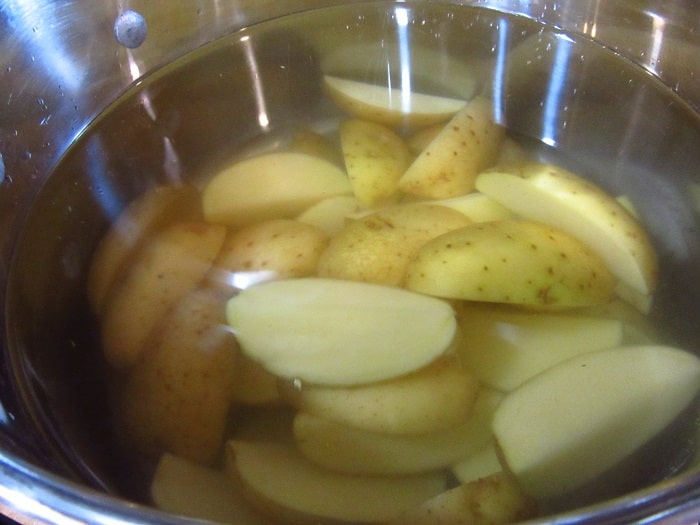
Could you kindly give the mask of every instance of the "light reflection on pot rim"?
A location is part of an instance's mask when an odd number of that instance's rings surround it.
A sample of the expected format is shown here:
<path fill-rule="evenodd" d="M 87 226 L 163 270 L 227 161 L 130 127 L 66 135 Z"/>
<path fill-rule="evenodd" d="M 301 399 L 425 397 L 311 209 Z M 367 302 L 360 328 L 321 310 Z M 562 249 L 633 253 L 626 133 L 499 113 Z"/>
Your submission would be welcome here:
<path fill-rule="evenodd" d="M 53 76 L 47 81 L 42 75 L 51 75 L 45 71 L 30 69 L 38 78 L 31 77 L 24 86 L 18 81 L 9 81 L 7 112 L 18 111 L 19 115 L 11 115 L 8 128 L 0 132 L 0 231 L 7 232 L 6 239 L 0 239 L 0 280 L 5 281 L 17 215 L 12 210 L 22 210 L 22 204 L 37 188 L 24 180 L 40 180 L 95 115 L 142 75 L 198 46 L 231 30 L 231 23 L 243 25 L 283 13 L 274 11 L 308 9 L 312 2 L 296 1 L 282 7 L 268 7 L 272 13 L 252 10 L 248 18 L 244 13 L 246 1 L 227 7 L 217 6 L 210 20 L 168 49 L 162 49 L 152 56 L 139 56 L 138 52 L 117 51 L 117 65 L 98 87 L 88 88 L 85 82 L 77 82 L 71 90 L 70 78 L 85 78 L 67 75 L 59 94 L 31 111 L 21 108 L 35 83 L 56 81 Z M 132 519 L 145 523 L 163 522 L 165 515 L 152 509 L 126 503 L 71 482 L 20 460 L 1 444 L 0 467 L 4 481 L 0 488 L 0 506 L 18 514 L 17 519 L 35 519 L 42 523 L 114 523 Z M 624 48 L 625 39 L 619 40 L 613 31 L 606 41 L 605 15 L 617 12 L 612 5 L 596 5 L 593 13 L 574 2 L 532 2 L 527 5 L 517 1 L 476 0 L 461 3 L 517 13 L 598 39 L 640 63 L 646 70 L 657 75 L 696 107 L 700 107 L 700 95 L 695 92 L 695 81 L 688 71 L 675 72 L 664 69 L 664 29 L 683 26 L 685 21 L 649 11 L 637 13 L 638 19 L 651 22 L 651 30 L 637 48 Z M 576 523 L 594 519 L 596 523 L 630 523 L 629 511 L 645 522 L 681 516 L 690 521 L 699 519 L 700 473 L 696 471 L 619 500 L 562 516 L 561 522 Z M 29 14 L 47 14 L 47 10 L 56 8 L 51 2 L 30 3 L 14 1 L 2 8 L 10 23 L 18 23 L 8 34 L 29 42 L 32 35 L 46 30 L 40 24 L 36 31 L 28 25 Z M 104 8 L 92 7 L 90 13 L 97 20 L 113 20 L 116 7 L 106 2 Z M 18 66 L 9 62 L 1 69 L 14 80 Z M 56 37 L 60 39 L 70 26 L 65 23 L 59 25 Z M 190 523 L 187 519 L 168 517 L 171 523 Z M 82 73 L 86 75 L 104 72 L 96 67 Z M 601 510 L 610 517 L 607 521 L 594 514 Z M 68 11 L 85 2 L 74 2 L 64 8 Z M 10 60 L 18 54 L 15 48 L 9 47 Z M 619 1 L 620 12 L 626 13 L 629 8 Z M 5 291 L 3 285 L 0 295 L 3 312 Z M 14 414 L 9 406 L 7 416 L 10 420 Z M 16 135 L 11 132 L 12 124 L 17 124 Z M 32 54 L 32 63 L 42 57 Z M 56 45 L 42 46 L 47 52 Z M 149 38 L 157 37 L 149 29 Z M 623 17 L 609 17 L 616 22 Z"/>

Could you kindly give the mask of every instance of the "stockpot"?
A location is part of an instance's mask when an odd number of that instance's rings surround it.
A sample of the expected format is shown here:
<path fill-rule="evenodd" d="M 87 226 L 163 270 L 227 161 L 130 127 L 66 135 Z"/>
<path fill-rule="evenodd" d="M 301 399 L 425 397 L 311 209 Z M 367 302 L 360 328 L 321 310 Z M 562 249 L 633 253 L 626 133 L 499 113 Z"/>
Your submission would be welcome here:
<path fill-rule="evenodd" d="M 63 259 L 48 271 L 42 264 L 19 266 L 33 260 L 16 256 L 26 223 L 46 233 L 33 241 L 71 235 L 72 230 L 55 230 L 61 216 L 43 200 L 48 209 L 45 227 L 39 227 L 31 211 L 42 187 L 52 187 L 62 208 L 65 195 L 55 188 L 78 183 L 69 179 L 51 186 L 48 175 L 83 132 L 113 101 L 167 64 L 238 29 L 281 16 L 321 7 L 360 2 L 303 0 L 193 0 L 179 3 L 166 0 L 65 0 L 5 0 L 0 6 L 0 269 L 0 309 L 4 320 L 0 333 L 0 513 L 19 523 L 189 523 L 185 518 L 170 516 L 140 504 L 108 475 L 118 461 L 109 451 L 109 428 L 92 416 L 99 413 L 102 393 L 95 356 L 80 354 L 80 341 L 53 341 L 65 298 L 60 281 L 78 282 L 76 260 L 86 256 L 78 238 L 63 246 L 63 252 L 48 252 Z M 648 106 L 622 113 L 630 127 L 662 127 L 652 138 L 677 151 L 663 160 L 680 180 L 692 179 L 700 163 L 700 141 L 689 129 L 700 130 L 696 118 L 700 102 L 700 11 L 693 1 L 585 0 L 466 0 L 441 3 L 481 8 L 528 18 L 588 42 L 632 70 L 630 95 L 649 89 L 637 84 L 641 79 L 653 85 L 655 96 L 629 96 L 629 106 Z M 550 519 L 559 523 L 696 523 L 700 518 L 700 470 L 682 473 L 621 498 Z M 697 220 L 682 198 L 658 180 L 644 180 L 650 194 L 641 198 L 660 219 L 651 232 L 671 255 L 668 264 L 679 277 L 667 284 L 666 294 L 683 294 L 670 318 L 691 316 L 700 304 Z M 690 322 L 676 322 L 683 341 L 698 342 L 700 335 Z M 660 93 L 686 121 L 674 128 L 673 114 L 654 104 Z M 24 293 L 41 294 L 16 305 L 19 294 L 9 283 L 10 277 L 25 282 Z M 88 363 L 78 374 L 69 368 L 77 359 Z M 23 334 L 43 334 L 30 344 L 22 339 Z M 596 125 L 604 129 L 608 121 L 600 115 Z M 634 147 L 613 140 L 614 148 Z M 41 343 L 41 353 L 29 347 Z"/>

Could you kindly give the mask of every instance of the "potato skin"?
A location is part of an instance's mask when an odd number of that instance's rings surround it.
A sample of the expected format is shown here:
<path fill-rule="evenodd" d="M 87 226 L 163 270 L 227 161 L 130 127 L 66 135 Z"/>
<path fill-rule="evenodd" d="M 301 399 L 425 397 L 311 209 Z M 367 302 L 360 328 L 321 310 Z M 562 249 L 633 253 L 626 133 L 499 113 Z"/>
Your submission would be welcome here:
<path fill-rule="evenodd" d="M 613 297 L 616 280 L 601 260 L 579 241 L 556 229 L 538 222 L 519 220 L 505 220 L 475 224 L 440 236 L 422 247 L 407 269 L 406 286 L 411 290 L 446 298 L 524 305 L 543 308 L 564 308 L 606 303 Z"/>
<path fill-rule="evenodd" d="M 388 208 L 350 223 L 339 233 L 331 239 L 328 247 L 319 260 L 317 272 L 321 276 L 395 286 L 403 285 L 407 265 L 418 249 L 429 240 L 451 230 L 465 226 L 471 222 L 466 216 L 454 210 L 440 206 L 428 204 L 412 204 Z"/>
<path fill-rule="evenodd" d="M 262 270 L 275 272 L 279 278 L 292 278 L 303 277 L 313 274 L 316 270 L 317 261 L 327 244 L 327 235 L 317 227 L 291 219 L 274 219 L 256 223 L 230 233 L 225 240 L 221 250 L 214 263 L 216 270 L 229 272 Z"/>

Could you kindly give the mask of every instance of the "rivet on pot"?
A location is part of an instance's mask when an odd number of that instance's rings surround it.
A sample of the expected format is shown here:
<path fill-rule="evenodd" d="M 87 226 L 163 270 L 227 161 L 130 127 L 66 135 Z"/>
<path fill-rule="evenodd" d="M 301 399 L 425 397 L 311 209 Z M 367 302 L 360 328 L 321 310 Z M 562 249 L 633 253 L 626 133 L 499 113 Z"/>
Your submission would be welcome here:
<path fill-rule="evenodd" d="M 137 12 L 132 10 L 127 10 L 120 14 L 117 18 L 114 25 L 114 33 L 117 40 L 122 46 L 132 49 L 140 46 L 145 41 L 147 34 L 147 25 L 143 16 Z"/>

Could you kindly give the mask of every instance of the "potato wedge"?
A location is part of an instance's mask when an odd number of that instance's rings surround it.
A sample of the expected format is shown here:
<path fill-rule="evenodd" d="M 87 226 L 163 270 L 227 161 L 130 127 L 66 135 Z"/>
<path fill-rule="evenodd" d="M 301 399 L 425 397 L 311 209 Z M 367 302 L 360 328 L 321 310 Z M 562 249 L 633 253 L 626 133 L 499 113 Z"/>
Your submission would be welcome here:
<path fill-rule="evenodd" d="M 454 197 L 470 192 L 473 188 L 477 175 L 483 170 L 497 161 L 500 144 L 504 136 L 504 129 L 493 121 L 491 102 L 481 97 L 476 97 L 455 115 L 413 162 L 398 182 L 398 186 L 401 191 L 424 198 L 436 199 Z"/>
<path fill-rule="evenodd" d="M 345 226 L 348 221 L 348 217 L 356 213 L 361 209 L 356 197 L 349 195 L 333 197 L 323 200 L 310 207 L 297 216 L 295 220 L 317 227 L 329 236 L 333 236 L 340 232 Z"/>
<path fill-rule="evenodd" d="M 289 152 L 302 153 L 320 158 L 340 167 L 344 167 L 342 152 L 338 147 L 330 142 L 328 138 L 321 134 L 307 129 L 302 129 L 295 133 L 291 141 L 289 148 Z"/>
<path fill-rule="evenodd" d="M 111 287 L 126 269 L 131 259 L 139 248 L 152 233 L 169 224 L 180 221 L 199 220 L 202 216 L 202 207 L 199 193 L 194 187 L 185 185 L 169 185 L 155 187 L 133 201 L 124 209 L 100 241 L 92 258 L 87 280 L 87 296 L 94 312 L 100 315 Z"/>
<path fill-rule="evenodd" d="M 472 369 L 482 382 L 492 387 L 505 392 L 511 391 L 530 378 L 552 366 L 578 354 L 620 346 L 623 338 L 623 326 L 620 321 L 598 317 L 591 317 L 518 311 L 483 305 L 467 305 L 460 311 L 459 320 L 463 342 L 457 351 L 464 363 Z"/>
<path fill-rule="evenodd" d="M 333 421 L 373 432 L 396 434 L 417 434 L 434 432 L 452 427 L 468 420 L 473 409 L 479 384 L 472 372 L 457 364 L 453 358 L 446 357 L 410 374 L 385 381 L 351 387 L 332 387 L 316 385 L 298 385 L 293 382 L 280 383 L 280 392 L 283 398 L 298 409 Z"/>
<path fill-rule="evenodd" d="M 557 308 L 581 306 L 604 303 L 612 298 L 616 281 L 603 262 L 579 241 L 560 231 L 544 224 L 528 221 L 504 220 L 473 225 L 447 233 L 425 244 L 407 268 L 406 288 L 422 293 L 447 298 L 525 305 L 542 308 Z"/>
<path fill-rule="evenodd" d="M 384 380 L 414 371 L 442 355 L 452 342 L 456 328 L 454 313 L 450 305 L 443 301 L 399 289 L 370 284 L 319 278 L 304 278 L 268 282 L 245 289 L 228 302 L 226 316 L 245 354 L 274 374 L 284 378 L 319 384 L 346 386 Z"/>
<path fill-rule="evenodd" d="M 393 525 L 504 525 L 535 517 L 537 513 L 537 505 L 535 501 L 520 490 L 516 482 L 507 473 L 498 473 L 453 488 L 423 503 L 418 510 L 408 513 L 389 523 Z"/>
<path fill-rule="evenodd" d="M 213 264 L 212 281 L 217 282 L 222 275 L 243 271 L 270 271 L 275 273 L 278 278 L 306 277 L 315 273 L 318 260 L 327 245 L 327 237 L 325 233 L 313 226 L 291 219 L 272 219 L 249 225 L 228 234 Z M 224 289 L 228 288 L 227 283 L 231 279 L 225 279 L 220 283 Z"/>
<path fill-rule="evenodd" d="M 265 405 L 274 403 L 279 400 L 279 394 L 277 386 L 278 378 L 266 370 L 258 363 L 252 360 L 241 351 L 237 357 L 235 374 L 236 379 L 233 385 L 232 398 L 233 402 L 248 405 Z"/>
<path fill-rule="evenodd" d="M 451 230 L 459 228 L 472 223 L 465 215 L 451 209 L 424 203 L 414 203 L 387 208 L 353 221 L 332 238 L 327 248 L 319 259 L 317 270 L 319 276 L 395 286 L 402 286 L 407 266 L 418 249 L 429 240 Z"/>
<path fill-rule="evenodd" d="M 150 486 L 151 499 L 157 508 L 170 513 L 202 520 L 208 520 L 220 523 L 238 523 L 248 525 L 269 525 L 269 521 L 253 511 L 237 491 L 231 478 L 224 472 L 203 466 L 171 454 L 164 454 L 160 459 Z"/>
<path fill-rule="evenodd" d="M 201 222 L 183 222 L 174 224 L 153 234 L 130 262 L 130 267 L 121 281 L 113 286 L 113 291 L 105 304 L 101 330 L 104 355 L 109 364 L 116 368 L 127 368 L 135 362 L 145 347 L 146 340 L 159 319 L 182 298 L 196 288 L 210 269 L 213 261 L 222 246 L 226 232 L 225 227 Z"/>
<path fill-rule="evenodd" d="M 534 163 L 524 163 L 490 170 L 480 175 L 476 184 L 478 189 L 523 217 L 552 225 L 567 232 L 583 242 L 604 261 L 615 276 L 641 294 L 651 294 L 655 288 L 658 271 L 658 262 L 654 248 L 645 230 L 632 214 L 613 197 L 586 180 L 562 168 L 548 164 Z"/>
<path fill-rule="evenodd" d="M 202 195 L 204 215 L 207 221 L 237 227 L 269 219 L 293 218 L 313 204 L 331 196 L 351 194 L 352 189 L 346 174 L 337 166 L 320 158 L 301 153 L 277 152 L 258 156 L 235 163 L 214 176 L 205 187 Z"/>
<path fill-rule="evenodd" d="M 225 297 L 210 289 L 200 289 L 189 294 L 161 319 L 149 336 L 142 357 L 132 367 L 121 390 L 117 410 L 117 427 L 126 440 L 147 455 L 154 456 L 168 452 L 199 463 L 211 464 L 220 453 L 235 381 L 237 348 L 234 336 L 226 326 L 224 317 Z"/>
<path fill-rule="evenodd" d="M 444 97 L 421 93 L 409 92 L 394 88 L 326 75 L 324 79 L 324 89 L 333 102 L 341 109 L 354 117 L 392 127 L 403 126 L 414 126 L 421 127 L 446 121 L 450 118 L 466 104 L 465 100 Z"/>
<path fill-rule="evenodd" d="M 694 399 L 700 388 L 700 359 L 692 354 L 678 349 L 660 346 L 638 346 L 609 349 L 577 356 L 545 371 L 506 396 L 496 411 L 493 422 L 494 434 L 509 469 L 515 474 L 524 490 L 535 497 L 545 499 L 558 497 L 576 489 L 610 469 L 660 432 Z"/>
<path fill-rule="evenodd" d="M 447 207 L 456 210 L 463 214 L 473 222 L 485 222 L 515 218 L 514 213 L 493 199 L 479 192 L 472 192 L 464 195 L 447 199 L 443 199 L 431 201 L 433 204 Z"/>
<path fill-rule="evenodd" d="M 364 120 L 355 119 L 341 122 L 339 131 L 344 162 L 354 194 L 361 206 L 375 208 L 395 202 L 399 195 L 397 183 L 412 160 L 411 152 L 401 137 L 385 126 Z"/>
<path fill-rule="evenodd" d="M 294 433 L 297 445 L 302 454 L 314 462 L 331 470 L 351 474 L 391 475 L 424 472 L 446 467 L 472 456 L 492 440 L 491 419 L 502 397 L 500 393 L 487 389 L 479 390 L 469 418 L 463 423 L 438 431 L 419 434 L 393 434 L 368 431 L 333 421 L 325 417 L 315 416 L 303 411 L 298 413 L 294 421 Z M 437 405 L 434 410 L 441 410 Z"/>
<path fill-rule="evenodd" d="M 227 470 L 238 479 L 250 501 L 267 514 L 280 519 L 285 523 L 337 520 L 356 523 L 381 522 L 398 516 L 444 490 L 446 486 L 446 476 L 440 473 L 432 473 L 407 477 L 395 477 L 349 476 L 322 469 L 304 458 L 294 447 L 279 444 L 230 441 L 227 447 Z"/>
<path fill-rule="evenodd" d="M 466 458 L 452 465 L 451 471 L 454 475 L 462 484 L 471 482 L 503 471 L 494 442 L 491 440 L 488 444 Z"/>

